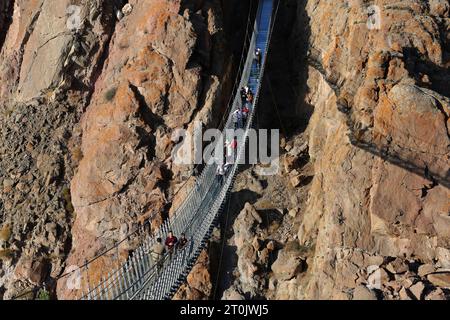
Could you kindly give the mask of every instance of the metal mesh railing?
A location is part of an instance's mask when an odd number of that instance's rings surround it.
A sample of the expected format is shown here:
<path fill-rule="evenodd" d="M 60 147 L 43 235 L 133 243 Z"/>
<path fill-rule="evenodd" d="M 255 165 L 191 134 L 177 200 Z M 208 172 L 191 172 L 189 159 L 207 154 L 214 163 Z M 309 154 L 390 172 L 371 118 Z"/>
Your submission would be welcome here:
<path fill-rule="evenodd" d="M 217 163 L 207 164 L 190 192 L 172 217 L 166 220 L 154 234 L 145 238 L 142 243 L 126 262 L 115 271 L 104 276 L 96 286 L 88 289 L 81 299 L 96 300 L 161 299 L 170 299 L 183 282 L 192 268 L 210 236 L 216 221 L 230 191 L 238 168 L 238 164 L 243 162 L 245 155 L 245 145 L 248 138 L 248 131 L 253 122 L 261 86 L 261 80 L 264 73 L 265 65 L 272 26 L 273 0 L 260 0 L 246 61 L 243 69 L 239 88 L 247 85 L 254 93 L 254 100 L 244 130 L 237 131 L 238 146 L 234 163 L 228 170 L 221 184 L 216 177 Z M 173 231 L 177 235 L 185 233 L 188 240 L 186 247 L 178 249 L 164 255 L 160 261 L 155 261 L 149 253 L 157 238 L 165 239 L 169 231 Z M 227 130 L 234 130 L 234 124 L 230 111 L 227 120 L 223 127 L 222 136 L 216 143 L 223 141 Z M 262 52 L 262 62 L 259 69 L 254 59 L 255 48 L 260 48 Z M 241 97 L 235 93 L 231 111 L 241 107 Z"/>

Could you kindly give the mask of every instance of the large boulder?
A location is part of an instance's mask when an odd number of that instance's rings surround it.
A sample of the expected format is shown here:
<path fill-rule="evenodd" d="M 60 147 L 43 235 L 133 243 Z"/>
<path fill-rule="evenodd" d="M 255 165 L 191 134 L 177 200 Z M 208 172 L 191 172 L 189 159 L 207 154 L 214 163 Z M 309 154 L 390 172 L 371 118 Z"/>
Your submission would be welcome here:
<path fill-rule="evenodd" d="M 375 293 L 370 289 L 363 285 L 359 285 L 361 286 L 356 287 L 353 292 L 353 300 L 377 300 L 377 297 Z"/>
<path fill-rule="evenodd" d="M 450 272 L 440 272 L 438 273 L 434 273 L 427 275 L 427 279 L 433 284 L 438 287 L 446 288 L 450 288 Z"/>
<path fill-rule="evenodd" d="M 299 247 L 298 242 L 294 241 L 287 244 L 286 247 L 279 251 L 277 259 L 272 265 L 271 268 L 274 274 L 278 280 L 284 281 L 289 280 L 296 276 L 299 273 L 305 271 L 306 264 L 305 259 L 302 252 Z"/>
<path fill-rule="evenodd" d="M 23 280 L 27 280 L 36 285 L 41 285 L 45 279 L 48 274 L 49 270 L 49 266 L 48 261 L 41 257 L 34 257 L 23 255 L 19 260 L 15 268 L 15 278 Z"/>

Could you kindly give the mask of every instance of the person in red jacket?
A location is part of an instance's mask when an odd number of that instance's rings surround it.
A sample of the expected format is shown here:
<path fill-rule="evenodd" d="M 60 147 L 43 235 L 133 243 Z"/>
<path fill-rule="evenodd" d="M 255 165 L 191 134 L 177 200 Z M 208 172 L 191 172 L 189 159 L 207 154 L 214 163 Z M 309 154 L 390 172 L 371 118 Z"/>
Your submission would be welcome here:
<path fill-rule="evenodd" d="M 237 137 L 234 137 L 230 144 L 230 147 L 232 151 L 232 156 L 234 157 L 234 161 L 232 162 L 233 164 L 236 159 L 237 155 L 237 150 L 238 144 Z"/>
<path fill-rule="evenodd" d="M 173 232 L 171 231 L 169 231 L 168 235 L 165 241 L 165 244 L 167 248 L 170 255 L 172 255 L 173 252 L 176 245 L 178 241 L 177 237 L 173 235 Z"/>
<path fill-rule="evenodd" d="M 244 127 L 246 123 L 248 118 L 248 115 L 250 111 L 248 107 L 246 106 L 248 105 L 244 105 L 243 109 L 242 107 L 242 113 L 243 123 Z"/>

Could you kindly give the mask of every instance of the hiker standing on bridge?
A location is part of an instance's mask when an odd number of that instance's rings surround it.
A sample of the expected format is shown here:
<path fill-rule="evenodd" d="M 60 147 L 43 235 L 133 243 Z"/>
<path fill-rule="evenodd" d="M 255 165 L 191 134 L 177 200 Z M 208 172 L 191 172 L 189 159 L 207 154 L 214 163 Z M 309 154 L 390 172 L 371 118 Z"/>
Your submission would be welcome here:
<path fill-rule="evenodd" d="M 248 86 L 244 86 L 246 87 L 242 87 L 240 92 L 241 100 L 241 106 L 244 106 L 246 104 L 247 100 L 247 95 L 249 90 Z"/>
<path fill-rule="evenodd" d="M 246 104 L 242 109 L 242 116 L 243 126 L 245 126 L 247 122 L 248 116 L 248 115 L 250 111 Z"/>
<path fill-rule="evenodd" d="M 181 235 L 177 245 L 177 250 L 181 250 L 185 248 L 187 244 L 188 241 L 185 235 L 185 233 L 181 233 Z"/>
<path fill-rule="evenodd" d="M 244 105 L 246 101 L 246 93 L 244 88 L 243 86 L 240 90 L 241 104 Z"/>
<path fill-rule="evenodd" d="M 159 273 L 162 267 L 163 260 L 163 256 L 165 252 L 165 248 L 163 244 L 162 245 L 162 240 L 161 238 L 157 238 L 156 243 L 152 246 L 150 250 L 150 254 L 152 259 L 156 264 L 157 268 L 157 272 Z"/>
<path fill-rule="evenodd" d="M 242 113 L 240 109 L 237 109 L 233 112 L 232 117 L 234 125 L 234 130 L 235 130 L 239 129 L 243 127 L 242 122 L 243 117 Z"/>
<path fill-rule="evenodd" d="M 261 68 L 262 62 L 262 53 L 260 48 L 257 48 L 255 51 L 255 58 L 258 70 L 258 72 Z"/>
<path fill-rule="evenodd" d="M 248 104 L 252 105 L 254 100 L 254 95 L 251 89 L 249 89 L 247 93 L 247 100 Z"/>
<path fill-rule="evenodd" d="M 173 232 L 171 231 L 169 231 L 168 235 L 165 241 L 165 244 L 167 248 L 170 255 L 170 258 L 172 258 L 172 255 L 175 247 L 178 241 L 177 237 L 173 235 Z"/>
<path fill-rule="evenodd" d="M 229 165 L 229 163 L 234 163 L 237 155 L 237 147 L 238 143 L 236 135 L 231 142 L 227 139 L 225 144 L 226 152 L 226 161 Z"/>
<path fill-rule="evenodd" d="M 234 163 L 236 159 L 237 153 L 237 149 L 238 143 L 236 135 L 231 142 L 228 142 L 227 147 L 227 163 Z"/>
<path fill-rule="evenodd" d="M 219 163 L 216 172 L 216 176 L 218 183 L 222 186 L 224 181 L 225 169 L 223 163 Z"/>

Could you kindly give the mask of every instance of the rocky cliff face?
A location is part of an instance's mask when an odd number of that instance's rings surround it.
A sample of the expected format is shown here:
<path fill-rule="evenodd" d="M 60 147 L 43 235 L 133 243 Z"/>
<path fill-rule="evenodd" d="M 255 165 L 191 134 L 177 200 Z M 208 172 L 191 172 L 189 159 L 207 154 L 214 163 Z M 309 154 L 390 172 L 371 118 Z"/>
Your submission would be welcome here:
<path fill-rule="evenodd" d="M 0 291 L 4 298 L 11 298 L 43 283 L 55 288 L 53 280 L 71 266 L 78 266 L 113 245 L 151 216 L 153 228 L 173 210 L 171 204 L 176 191 L 180 202 L 183 192 L 177 192 L 191 175 L 190 168 L 176 166 L 172 163 L 173 133 L 176 128 L 191 129 L 193 121 L 202 121 L 205 126 L 214 126 L 219 120 L 233 80 L 234 58 L 241 48 L 229 46 L 225 30 L 229 28 L 238 35 L 242 33 L 239 18 L 224 20 L 223 10 L 229 11 L 232 4 L 215 1 L 68 1 L 24 1 L 2 1 L 0 9 L 0 80 L 0 133 L 2 137 L 0 165 L 0 217 L 2 235 Z M 128 239 L 116 250 L 96 261 L 89 269 L 90 282 L 98 280 L 101 273 L 123 261 L 135 244 L 134 239 Z M 62 279 L 57 285 L 59 298 L 71 298 Z"/>
<path fill-rule="evenodd" d="M 85 4 L 84 23 L 78 34 L 69 29 L 71 16 L 65 12 L 70 5 L 70 1 L 6 1 L 7 11 L 3 11 L 2 31 L 3 39 L 0 56 L 0 124 L 1 145 L 0 176 L 0 213 L 2 229 L 8 231 L 8 236 L 3 238 L 2 249 L 3 253 L 0 272 L 2 291 L 6 291 L 5 298 L 9 298 L 60 274 L 64 268 L 63 263 L 71 245 L 70 231 L 74 216 L 69 184 L 81 155 L 78 151 L 77 124 L 93 93 L 93 83 L 102 67 L 102 56 L 108 43 L 114 22 L 112 5 L 100 2 Z M 84 64 L 77 59 L 84 59 Z"/>
<path fill-rule="evenodd" d="M 309 18 L 309 72 L 307 102 L 314 106 L 314 113 L 309 123 L 309 153 L 314 164 L 315 172 L 302 225 L 298 233 L 300 245 L 314 245 L 306 273 L 291 297 L 320 298 L 355 298 L 355 288 L 370 281 L 370 273 L 387 274 L 376 289 L 386 298 L 401 298 L 402 279 L 408 279 L 414 283 L 422 282 L 426 288 L 415 297 L 423 298 L 434 289 L 435 282 L 428 277 L 416 274 L 418 265 L 429 264 L 443 272 L 449 268 L 450 193 L 449 188 L 449 137 L 450 93 L 448 84 L 450 60 L 449 7 L 446 1 L 375 1 L 375 10 L 379 10 L 379 28 L 367 23 L 368 9 L 362 1 L 352 1 L 338 5 L 320 1 L 308 1 L 304 11 Z M 388 268 L 390 260 L 399 258 L 408 268 Z M 371 265 L 382 269 L 369 270 Z M 408 285 L 403 285 L 403 290 L 409 290 Z"/>
<path fill-rule="evenodd" d="M 308 141 L 309 163 L 313 166 L 314 176 L 310 184 L 305 207 L 293 206 L 300 210 L 300 226 L 293 239 L 297 238 L 298 248 L 284 241 L 276 261 L 271 266 L 272 274 L 264 292 L 265 297 L 281 299 L 442 299 L 448 297 L 450 257 L 449 233 L 450 227 L 449 155 L 450 73 L 449 4 L 445 1 L 374 1 L 369 4 L 363 1 L 313 1 L 287 2 L 280 10 L 279 25 L 272 45 L 286 43 L 283 50 L 272 49 L 269 73 L 273 88 L 267 88 L 264 100 L 276 100 L 268 105 L 277 104 L 282 118 L 271 125 L 293 131 L 306 128 L 300 137 Z M 286 167 L 282 175 L 296 174 L 303 169 L 297 165 L 293 168 Z M 245 294 L 245 277 L 241 274 L 238 278 L 238 287 Z M 292 70 L 282 67 L 285 60 Z M 287 155 L 284 161 L 288 165 L 292 162 Z M 304 187 L 299 185 L 297 193 L 303 192 Z M 301 138 L 295 136 L 290 138 L 294 142 Z M 239 261 L 248 257 L 238 256 Z"/>

